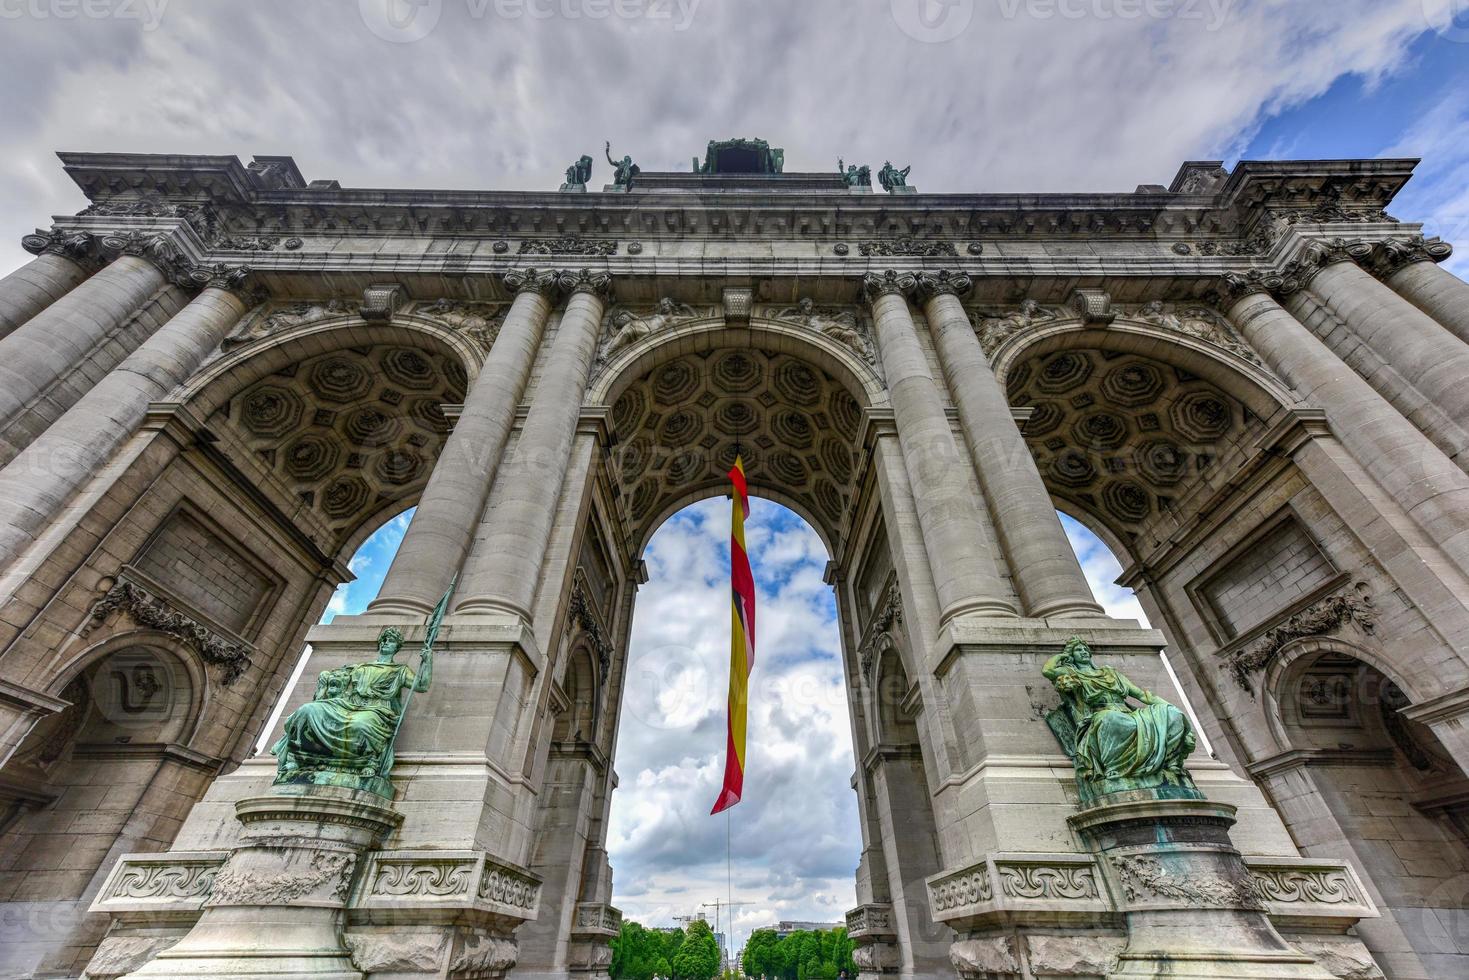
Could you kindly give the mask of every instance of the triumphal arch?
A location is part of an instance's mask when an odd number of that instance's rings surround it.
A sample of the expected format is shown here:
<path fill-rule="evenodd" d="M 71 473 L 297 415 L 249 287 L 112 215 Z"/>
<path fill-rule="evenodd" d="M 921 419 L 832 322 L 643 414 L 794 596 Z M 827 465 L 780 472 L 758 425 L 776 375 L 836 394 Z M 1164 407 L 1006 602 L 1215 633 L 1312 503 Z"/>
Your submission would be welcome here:
<path fill-rule="evenodd" d="M 605 846 L 630 621 L 649 535 L 681 505 L 719 493 L 738 446 L 753 490 L 801 513 L 827 542 L 842 635 L 863 839 L 849 926 L 863 977 L 1437 978 L 1469 975 L 1469 286 L 1439 266 L 1451 248 L 1387 211 L 1415 161 L 1186 162 L 1172 183 L 1107 194 L 920 193 L 921 169 L 853 164 L 829 173 L 785 172 L 783 152 L 760 140 L 712 141 L 688 172 L 659 172 L 610 155 L 611 183 L 592 185 L 591 154 L 547 192 L 365 190 L 304 178 L 290 158 L 63 153 L 62 165 L 92 203 L 23 239 L 34 258 L 0 285 L 0 973 L 19 977 L 604 977 L 621 915 Z M 364 613 L 315 627 L 355 548 L 386 519 L 417 506 L 379 596 Z M 1107 616 L 1092 597 L 1055 509 L 1088 525 L 1119 554 L 1154 628 Z M 281 758 L 253 751 L 306 642 L 312 658 L 269 736 Z M 1186 720 L 1159 652 L 1166 648 L 1197 718 Z"/>

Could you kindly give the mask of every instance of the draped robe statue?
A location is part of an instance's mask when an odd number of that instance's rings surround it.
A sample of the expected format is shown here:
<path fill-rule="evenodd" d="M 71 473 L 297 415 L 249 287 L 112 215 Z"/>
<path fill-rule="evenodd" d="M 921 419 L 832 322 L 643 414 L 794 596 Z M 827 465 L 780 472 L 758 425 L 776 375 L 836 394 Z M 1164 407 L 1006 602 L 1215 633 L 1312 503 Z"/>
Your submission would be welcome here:
<path fill-rule="evenodd" d="M 271 749 L 278 759 L 277 785 L 295 783 L 344 786 L 373 792 L 391 799 L 394 795 L 388 776 L 393 760 L 393 745 L 409 691 L 427 692 L 432 674 L 431 652 L 425 651 L 418 674 L 393 660 L 403 644 L 403 633 L 395 627 L 386 627 L 378 637 L 378 660 L 323 671 L 319 676 L 313 700 L 301 706 L 284 721 L 284 733 Z"/>
<path fill-rule="evenodd" d="M 1161 798 L 1202 798 L 1185 768 L 1185 761 L 1195 748 L 1196 739 L 1188 718 L 1176 706 L 1138 687 L 1116 668 L 1095 665 L 1088 644 L 1074 636 L 1061 653 L 1049 659 L 1041 671 L 1062 696 L 1062 706 L 1050 712 L 1045 718 L 1075 766 L 1082 803 L 1090 803 L 1099 796 L 1131 790 L 1150 790 Z M 1130 698 L 1141 703 L 1137 707 L 1129 703 Z"/>

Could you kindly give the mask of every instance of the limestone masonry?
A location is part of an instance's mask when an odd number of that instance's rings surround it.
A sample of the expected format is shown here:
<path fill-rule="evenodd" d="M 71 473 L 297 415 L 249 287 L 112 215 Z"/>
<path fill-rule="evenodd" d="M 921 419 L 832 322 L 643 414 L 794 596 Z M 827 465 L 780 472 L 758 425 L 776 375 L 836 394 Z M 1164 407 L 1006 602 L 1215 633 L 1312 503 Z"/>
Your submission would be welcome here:
<path fill-rule="evenodd" d="M 827 542 L 842 635 L 863 839 L 849 928 L 863 978 L 1469 978 L 1469 285 L 1438 266 L 1451 248 L 1387 212 L 1416 160 L 1187 162 L 1172 182 L 1114 194 L 931 194 L 906 160 L 787 174 L 782 149 L 748 139 L 711 142 L 686 172 L 644 172 L 621 147 L 583 156 L 546 192 L 369 190 L 304 178 L 290 158 L 63 153 L 60 160 L 92 204 L 23 239 L 34 259 L 0 281 L 0 977 L 605 978 L 621 916 L 605 847 L 630 622 L 648 539 L 667 515 L 716 494 L 739 446 L 752 491 L 797 510 Z M 410 672 L 434 607 L 454 583 L 431 664 L 392 744 L 362 728 L 392 778 L 277 781 L 277 760 L 253 750 L 306 642 L 313 654 L 282 715 L 312 700 L 318 673 L 374 660 L 383 628 L 397 626 Z M 363 614 L 315 626 L 357 546 L 386 519 L 418 506 L 378 597 Z M 1155 629 L 1107 616 L 1092 595 L 1055 512 L 1072 514 L 1114 548 Z M 1089 696 L 1137 710 L 1134 739 L 1163 732 L 1166 760 L 1077 780 L 1076 769 L 1146 745 L 1087 732 Z M 1160 652 L 1165 647 L 1215 757 L 1189 745 L 1177 704 Z M 326 682 L 308 719 L 362 710 Z M 414 683 L 405 671 L 381 688 L 384 704 Z"/>

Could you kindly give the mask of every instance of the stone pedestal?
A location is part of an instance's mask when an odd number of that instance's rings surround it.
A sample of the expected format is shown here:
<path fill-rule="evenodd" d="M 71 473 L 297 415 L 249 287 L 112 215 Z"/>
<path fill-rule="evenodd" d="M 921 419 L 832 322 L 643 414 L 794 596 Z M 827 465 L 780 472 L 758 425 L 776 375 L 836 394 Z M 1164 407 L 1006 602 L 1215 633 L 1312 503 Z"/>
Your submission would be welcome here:
<path fill-rule="evenodd" d="M 244 827 L 242 844 L 233 850 L 212 878 L 200 918 L 185 937 L 129 976 L 155 978 L 213 977 L 339 980 L 358 980 L 362 977 L 342 939 L 346 910 L 362 853 L 380 843 L 403 819 L 380 796 L 337 787 L 290 787 L 295 791 L 241 799 L 235 813 Z"/>
<path fill-rule="evenodd" d="M 1331 980 L 1332 976 L 1310 956 L 1291 947 L 1271 924 L 1265 904 L 1240 853 L 1232 845 L 1227 831 L 1235 822 L 1233 806 L 1200 799 L 1157 799 L 1148 791 L 1138 791 L 1134 800 L 1117 793 L 1071 817 L 1072 826 L 1096 853 L 1106 887 L 1125 922 L 1128 942 L 1107 974 L 1109 978 L 1194 978 Z"/>

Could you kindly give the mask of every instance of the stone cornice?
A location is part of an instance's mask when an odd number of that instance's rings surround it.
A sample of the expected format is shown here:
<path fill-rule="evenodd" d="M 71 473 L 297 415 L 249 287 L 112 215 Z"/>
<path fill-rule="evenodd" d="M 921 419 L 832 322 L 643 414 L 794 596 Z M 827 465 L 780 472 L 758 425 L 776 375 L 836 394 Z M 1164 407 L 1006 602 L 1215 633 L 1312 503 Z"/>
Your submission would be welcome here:
<path fill-rule="evenodd" d="M 1141 238 L 1248 239 L 1264 213 L 1288 211 L 1307 215 L 1370 214 L 1386 207 L 1413 172 L 1415 160 L 1243 161 L 1226 177 L 1175 191 L 1148 184 L 1129 194 L 914 194 L 897 201 L 887 195 L 853 195 L 845 191 L 776 190 L 719 194 L 702 187 L 639 193 L 566 195 L 549 188 L 544 192 L 467 190 L 343 189 L 334 181 L 305 182 L 288 157 L 260 158 L 248 167 L 232 156 L 66 153 L 60 155 L 68 174 L 97 207 L 141 206 L 130 213 L 176 216 L 215 225 L 201 230 L 256 243 L 263 237 L 320 233 L 423 235 L 566 236 L 605 239 L 631 234 L 724 238 L 737 234 L 845 237 L 879 243 L 903 239 L 962 241 L 999 235 L 1090 238 L 1100 233 Z"/>

